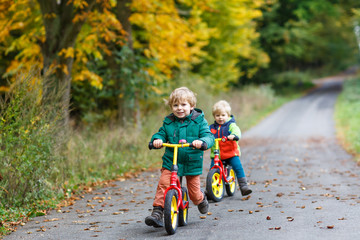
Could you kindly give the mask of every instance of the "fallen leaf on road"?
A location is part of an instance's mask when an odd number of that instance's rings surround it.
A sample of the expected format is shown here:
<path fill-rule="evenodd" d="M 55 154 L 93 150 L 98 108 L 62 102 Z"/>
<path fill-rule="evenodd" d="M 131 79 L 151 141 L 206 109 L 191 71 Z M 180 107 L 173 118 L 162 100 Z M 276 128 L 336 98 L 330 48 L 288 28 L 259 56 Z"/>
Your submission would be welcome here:
<path fill-rule="evenodd" d="M 57 221 L 60 219 L 58 218 L 53 218 L 51 219 L 46 219 L 42 222 L 48 222 Z"/>
<path fill-rule="evenodd" d="M 331 225 L 326 227 L 329 229 L 333 229 L 334 227 L 334 225 Z"/>
<path fill-rule="evenodd" d="M 125 212 L 130 210 L 127 208 L 122 208 L 124 209 L 119 209 L 119 211 L 124 211 Z"/>
<path fill-rule="evenodd" d="M 266 220 L 271 220 L 271 218 L 272 217 L 268 216 L 267 215 Z"/>
<path fill-rule="evenodd" d="M 285 194 L 283 193 L 279 193 L 275 195 L 278 197 L 281 197 Z"/>
<path fill-rule="evenodd" d="M 200 219 L 206 219 L 206 216 L 200 216 Z"/>
<path fill-rule="evenodd" d="M 321 210 L 323 208 L 320 206 L 315 208 L 317 209 L 315 210 Z"/>
<path fill-rule="evenodd" d="M 228 212 L 233 212 L 235 210 L 231 209 L 228 209 Z"/>

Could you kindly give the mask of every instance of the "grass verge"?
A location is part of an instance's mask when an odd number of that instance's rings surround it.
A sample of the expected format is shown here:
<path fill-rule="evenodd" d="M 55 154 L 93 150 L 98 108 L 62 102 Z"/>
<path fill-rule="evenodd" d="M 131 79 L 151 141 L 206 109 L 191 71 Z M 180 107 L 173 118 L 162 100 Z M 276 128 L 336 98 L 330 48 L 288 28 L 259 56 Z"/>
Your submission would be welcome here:
<path fill-rule="evenodd" d="M 335 110 L 335 118 L 337 131 L 337 135 L 346 150 L 355 156 L 356 160 L 360 163 L 360 75 L 358 77 L 346 80 L 344 83 L 342 92 L 339 96 L 336 103 Z"/>

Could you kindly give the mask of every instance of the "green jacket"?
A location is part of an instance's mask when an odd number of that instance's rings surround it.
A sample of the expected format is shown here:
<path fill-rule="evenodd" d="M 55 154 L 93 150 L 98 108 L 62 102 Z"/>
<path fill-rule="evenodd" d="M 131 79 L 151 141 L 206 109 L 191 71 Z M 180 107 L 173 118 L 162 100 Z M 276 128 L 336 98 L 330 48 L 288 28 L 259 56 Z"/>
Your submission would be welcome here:
<path fill-rule="evenodd" d="M 214 139 L 213 135 L 210 131 L 202 110 L 196 108 L 184 119 L 179 119 L 173 114 L 168 115 L 164 120 L 162 126 L 157 133 L 152 136 L 151 141 L 152 142 L 156 139 L 160 139 L 165 143 L 173 143 L 171 144 L 179 143 L 179 140 L 184 139 L 189 143 L 193 142 L 195 140 L 201 140 L 206 143 L 208 149 L 214 145 Z M 203 151 L 187 147 L 185 148 L 179 148 L 178 155 L 178 176 L 195 175 L 201 175 L 203 166 Z M 170 171 L 173 163 L 173 153 L 174 149 L 166 147 L 165 152 L 162 158 L 163 162 L 162 166 Z"/>

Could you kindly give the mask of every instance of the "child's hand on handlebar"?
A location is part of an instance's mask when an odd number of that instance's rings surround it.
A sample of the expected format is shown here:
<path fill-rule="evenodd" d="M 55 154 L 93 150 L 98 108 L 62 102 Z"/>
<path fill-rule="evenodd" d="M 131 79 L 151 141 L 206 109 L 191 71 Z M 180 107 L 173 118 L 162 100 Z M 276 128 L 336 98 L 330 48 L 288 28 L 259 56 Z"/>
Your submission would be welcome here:
<path fill-rule="evenodd" d="M 160 139 L 155 139 L 153 142 L 153 146 L 156 148 L 161 148 L 163 143 L 164 142 Z"/>
<path fill-rule="evenodd" d="M 228 138 L 227 139 L 231 141 L 238 141 L 239 139 L 240 138 L 235 135 L 230 135 L 226 137 Z"/>
<path fill-rule="evenodd" d="M 234 139 L 235 135 L 231 135 L 227 136 L 227 139 L 232 141 Z"/>
<path fill-rule="evenodd" d="M 202 146 L 203 142 L 200 140 L 194 140 L 192 143 L 192 144 L 195 148 L 200 149 Z"/>

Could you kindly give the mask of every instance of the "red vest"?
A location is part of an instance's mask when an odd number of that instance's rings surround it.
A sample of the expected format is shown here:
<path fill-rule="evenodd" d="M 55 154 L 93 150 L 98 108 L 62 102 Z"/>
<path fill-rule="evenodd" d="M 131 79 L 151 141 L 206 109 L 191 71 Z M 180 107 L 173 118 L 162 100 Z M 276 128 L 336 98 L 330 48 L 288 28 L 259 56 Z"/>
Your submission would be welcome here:
<path fill-rule="evenodd" d="M 223 160 L 236 156 L 240 156 L 240 152 L 236 141 L 227 141 L 225 142 L 219 141 L 220 153 L 220 158 Z M 232 116 L 231 120 L 222 125 L 218 125 L 215 121 L 214 124 L 210 125 L 210 129 L 213 134 L 215 138 L 221 138 L 224 136 L 228 136 L 232 134 L 229 131 L 229 127 L 231 123 L 235 123 L 233 116 Z"/>

